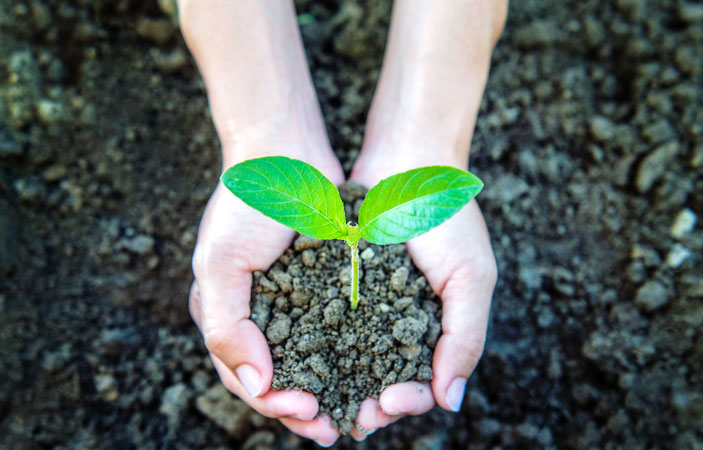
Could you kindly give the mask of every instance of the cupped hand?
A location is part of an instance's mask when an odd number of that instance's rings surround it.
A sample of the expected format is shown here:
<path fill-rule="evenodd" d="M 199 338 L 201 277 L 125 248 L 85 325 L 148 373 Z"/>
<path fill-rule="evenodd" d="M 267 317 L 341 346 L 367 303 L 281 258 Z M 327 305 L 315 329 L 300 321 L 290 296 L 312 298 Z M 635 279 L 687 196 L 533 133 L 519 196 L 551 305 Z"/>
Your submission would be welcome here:
<path fill-rule="evenodd" d="M 427 412 L 436 404 L 447 410 L 458 412 L 461 406 L 467 379 L 475 367 L 483 351 L 491 300 L 497 277 L 497 268 L 485 222 L 476 201 L 472 201 L 445 223 L 407 242 L 407 249 L 416 266 L 424 273 L 433 290 L 442 299 L 442 334 L 436 345 L 433 362 L 433 378 L 431 384 L 414 382 L 399 383 L 386 388 L 377 400 L 367 399 L 362 404 L 352 436 L 358 440 L 406 415 L 415 415 Z M 368 153 L 361 155 L 350 178 L 370 188 L 382 179 L 396 173 L 418 167 L 433 165 L 448 165 L 462 168 L 461 161 L 434 159 L 430 157 L 410 158 L 406 155 L 395 156 L 391 153 Z"/>
<path fill-rule="evenodd" d="M 252 271 L 268 269 L 288 247 L 295 236 L 295 232 L 265 216 L 242 202 L 219 183 L 209 201 L 201 222 L 193 258 L 194 279 L 189 300 L 190 311 L 204 338 L 205 344 L 221 380 L 226 387 L 262 415 L 278 419 L 295 433 L 315 440 L 322 445 L 332 445 L 339 435 L 331 425 L 328 417 L 317 417 L 318 403 L 313 394 L 297 391 L 275 391 L 270 389 L 273 375 L 272 358 L 266 338 L 250 318 L 250 295 L 252 284 Z M 315 164 L 337 185 L 344 179 L 337 159 L 321 163 L 309 159 L 310 164 Z"/>

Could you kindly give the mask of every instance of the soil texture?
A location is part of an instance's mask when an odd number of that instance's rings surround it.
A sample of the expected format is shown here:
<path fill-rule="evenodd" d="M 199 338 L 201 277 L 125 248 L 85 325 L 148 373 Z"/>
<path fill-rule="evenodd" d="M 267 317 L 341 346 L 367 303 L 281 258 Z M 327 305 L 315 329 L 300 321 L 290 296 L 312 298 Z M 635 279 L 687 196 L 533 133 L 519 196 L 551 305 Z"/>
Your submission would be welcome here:
<path fill-rule="evenodd" d="M 367 397 L 377 398 L 383 389 L 391 384 L 413 380 L 429 382 L 432 378 L 432 357 L 434 347 L 441 333 L 441 305 L 422 274 L 415 268 L 403 245 L 381 246 L 359 241 L 360 265 L 359 305 L 355 312 L 351 310 L 349 301 L 351 276 L 348 244 L 338 240 L 323 241 L 301 236 L 266 274 L 256 273 L 251 302 L 252 319 L 266 335 L 272 350 L 274 369 L 273 389 L 297 389 L 315 393 L 320 405 L 320 414 L 330 415 L 333 425 L 345 434 L 351 431 L 361 403 Z M 359 207 L 366 190 L 353 182 L 339 187 L 347 212 L 354 212 L 353 205 Z M 357 222 L 355 214 L 350 219 Z"/>
<path fill-rule="evenodd" d="M 357 443 L 346 435 L 336 444 L 339 449 L 537 449 L 703 448 L 703 93 L 703 6 L 696 0 L 522 0 L 511 2 L 507 25 L 497 46 L 471 146 L 471 168 L 486 184 L 478 200 L 490 231 L 499 271 L 484 354 L 468 384 L 461 411 L 455 415 L 437 408 L 422 416 L 405 418 Z M 15 449 L 311 449 L 317 446 L 288 432 L 279 422 L 260 416 L 223 389 L 186 307 L 192 277 L 190 262 L 201 213 L 220 176 L 220 152 L 202 81 L 179 33 L 172 0 L 0 0 L 0 419 L 0 448 Z M 348 174 L 362 144 L 366 115 L 378 79 L 391 11 L 390 0 L 295 0 L 307 56 L 333 148 Z M 365 281 L 375 270 L 362 260 Z M 346 264 L 348 254 L 340 247 L 340 264 Z M 311 252 L 301 252 L 302 261 L 313 261 Z M 311 249 L 319 263 L 321 249 Z"/>

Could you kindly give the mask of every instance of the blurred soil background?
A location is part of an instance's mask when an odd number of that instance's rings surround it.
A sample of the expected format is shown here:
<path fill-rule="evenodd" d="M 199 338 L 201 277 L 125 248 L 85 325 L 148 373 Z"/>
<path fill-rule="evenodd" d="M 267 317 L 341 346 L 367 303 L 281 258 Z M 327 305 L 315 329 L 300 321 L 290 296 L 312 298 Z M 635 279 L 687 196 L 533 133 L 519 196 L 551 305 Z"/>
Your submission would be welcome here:
<path fill-rule="evenodd" d="M 539 1 L 512 1 L 505 33 L 498 45 L 473 141 L 471 167 L 487 184 L 479 200 L 489 225 L 500 270 L 485 355 L 471 380 L 460 415 L 437 410 L 421 417 L 405 419 L 358 444 L 346 436 L 338 448 L 401 449 L 482 448 L 703 448 L 703 83 L 703 3 L 691 0 Z M 186 297 L 191 280 L 190 259 L 200 215 L 220 172 L 219 150 L 201 80 L 174 23 L 175 12 L 170 1 L 102 0 L 0 0 L 0 375 L 0 447 L 10 449 L 224 448 L 287 449 L 315 447 L 224 393 L 187 311 Z M 388 0 L 296 1 L 308 56 L 332 143 L 348 171 L 361 145 L 366 112 L 378 77 L 391 8 Z"/>

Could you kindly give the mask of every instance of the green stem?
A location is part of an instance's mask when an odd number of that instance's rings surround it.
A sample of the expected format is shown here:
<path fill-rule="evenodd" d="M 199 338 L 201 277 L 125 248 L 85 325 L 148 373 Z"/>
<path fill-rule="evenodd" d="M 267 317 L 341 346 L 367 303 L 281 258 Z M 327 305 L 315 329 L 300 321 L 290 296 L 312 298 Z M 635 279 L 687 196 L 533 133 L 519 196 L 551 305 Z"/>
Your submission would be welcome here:
<path fill-rule="evenodd" d="M 359 274 L 359 264 L 358 241 L 350 244 L 351 252 L 351 278 L 350 295 L 351 309 L 356 310 L 359 301 L 358 296 Z"/>

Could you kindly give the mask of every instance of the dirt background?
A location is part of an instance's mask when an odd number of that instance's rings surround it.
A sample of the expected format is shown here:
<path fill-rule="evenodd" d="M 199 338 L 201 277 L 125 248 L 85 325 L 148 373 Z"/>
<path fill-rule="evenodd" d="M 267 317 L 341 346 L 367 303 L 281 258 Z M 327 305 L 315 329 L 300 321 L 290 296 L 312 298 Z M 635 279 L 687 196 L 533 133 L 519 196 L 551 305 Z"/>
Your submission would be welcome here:
<path fill-rule="evenodd" d="M 490 229 L 500 271 L 485 354 L 470 383 L 460 415 L 437 410 L 418 418 L 407 418 L 357 445 L 348 436 L 336 444 L 341 448 L 404 449 L 473 448 L 702 448 L 703 436 L 703 234 L 701 228 L 703 209 L 703 7 L 700 2 L 654 0 L 578 1 L 513 1 L 506 30 L 494 55 L 492 71 L 472 145 L 472 169 L 487 183 L 480 199 Z M 224 394 L 185 306 L 191 277 L 189 261 L 202 209 L 218 177 L 218 143 L 211 124 L 202 83 L 175 27 L 166 18 L 170 2 L 1 0 L 0 5 L 0 447 L 5 448 L 175 448 L 310 448 L 314 447 Z M 338 0 L 325 2 L 297 1 L 306 47 L 333 145 L 348 170 L 360 147 L 365 114 L 378 76 L 391 2 Z"/>

